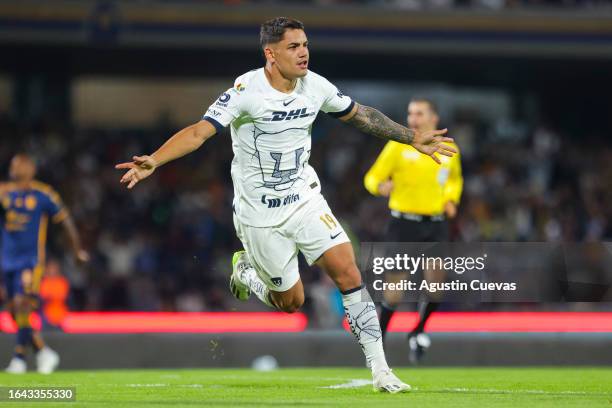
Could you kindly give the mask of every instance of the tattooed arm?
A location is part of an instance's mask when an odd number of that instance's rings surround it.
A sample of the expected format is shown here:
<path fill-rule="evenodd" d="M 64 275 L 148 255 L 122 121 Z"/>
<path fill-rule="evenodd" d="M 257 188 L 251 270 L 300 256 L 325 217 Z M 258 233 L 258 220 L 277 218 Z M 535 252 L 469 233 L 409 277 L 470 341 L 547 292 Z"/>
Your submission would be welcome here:
<path fill-rule="evenodd" d="M 405 144 L 409 144 L 422 153 L 429 156 L 438 163 L 441 163 L 434 153 L 438 153 L 447 156 L 452 156 L 456 151 L 454 148 L 441 142 L 452 142 L 454 139 L 442 136 L 447 133 L 447 129 L 421 132 L 415 129 L 410 129 L 395 122 L 379 111 L 371 107 L 355 103 L 353 108 L 349 114 L 339 118 L 343 121 L 368 134 L 387 140 L 391 140 Z"/>
<path fill-rule="evenodd" d="M 356 104 L 351 113 L 340 119 L 366 133 L 383 139 L 392 140 L 405 144 L 411 144 L 415 135 L 413 130 L 405 127 L 395 122 L 376 109 L 365 105 Z"/>

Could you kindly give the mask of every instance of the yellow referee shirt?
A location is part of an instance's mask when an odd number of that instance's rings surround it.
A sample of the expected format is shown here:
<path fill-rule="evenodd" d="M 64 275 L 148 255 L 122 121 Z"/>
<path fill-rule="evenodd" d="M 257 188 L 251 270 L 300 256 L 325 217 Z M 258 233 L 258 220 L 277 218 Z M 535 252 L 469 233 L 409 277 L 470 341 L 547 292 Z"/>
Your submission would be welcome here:
<path fill-rule="evenodd" d="M 401 212 L 432 216 L 442 214 L 447 200 L 458 204 L 462 193 L 463 183 L 459 153 L 454 154 L 453 158 L 437 154 L 443 164 L 439 165 L 430 157 L 419 152 L 411 146 L 393 141 L 389 141 L 386 145 L 374 164 L 364 178 L 365 187 L 372 194 L 378 196 L 378 188 L 379 184 L 390 179 L 394 182 L 394 187 L 390 194 L 389 203 L 389 209 Z M 449 144 L 458 150 L 458 147 L 453 143 Z"/>

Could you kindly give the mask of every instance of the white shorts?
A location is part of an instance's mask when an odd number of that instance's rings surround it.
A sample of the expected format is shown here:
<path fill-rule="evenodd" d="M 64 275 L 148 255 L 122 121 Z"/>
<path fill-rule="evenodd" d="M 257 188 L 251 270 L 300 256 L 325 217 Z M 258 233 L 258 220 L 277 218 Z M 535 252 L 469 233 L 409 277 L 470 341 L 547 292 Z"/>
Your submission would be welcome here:
<path fill-rule="evenodd" d="M 320 193 L 299 207 L 283 224 L 272 227 L 255 227 L 242 224 L 234 214 L 234 224 L 238 237 L 241 241 L 258 275 L 270 290 L 281 292 L 288 290 L 297 283 L 300 277 L 298 266 L 298 250 L 301 251 L 310 266 L 328 249 L 342 243 L 351 242 L 340 224 L 333 215 L 326 201 Z"/>

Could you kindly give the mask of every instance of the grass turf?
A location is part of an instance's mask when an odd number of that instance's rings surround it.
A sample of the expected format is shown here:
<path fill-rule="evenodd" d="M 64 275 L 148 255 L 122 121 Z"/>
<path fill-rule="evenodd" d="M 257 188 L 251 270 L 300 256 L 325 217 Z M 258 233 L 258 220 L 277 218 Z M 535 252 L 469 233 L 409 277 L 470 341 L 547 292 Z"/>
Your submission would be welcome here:
<path fill-rule="evenodd" d="M 247 369 L 212 369 L 61 371 L 49 376 L 30 373 L 19 376 L 0 373 L 0 386 L 76 386 L 77 401 L 70 403 L 14 403 L 0 402 L 1 406 L 126 407 L 179 406 L 212 406 L 229 407 L 250 406 L 383 407 L 531 407 L 612 407 L 612 368 L 437 368 L 395 369 L 397 375 L 414 387 L 411 393 L 391 395 L 372 392 L 371 385 L 348 388 L 323 388 L 348 383 L 354 380 L 371 380 L 367 369 L 340 368 L 284 369 L 268 372 L 258 372 Z"/>

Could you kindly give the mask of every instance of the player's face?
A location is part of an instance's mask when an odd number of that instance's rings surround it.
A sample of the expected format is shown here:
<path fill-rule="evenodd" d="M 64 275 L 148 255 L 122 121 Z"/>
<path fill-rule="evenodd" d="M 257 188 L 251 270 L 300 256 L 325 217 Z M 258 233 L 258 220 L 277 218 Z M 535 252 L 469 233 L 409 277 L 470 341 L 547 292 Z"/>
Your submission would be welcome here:
<path fill-rule="evenodd" d="M 270 56 L 280 72 L 286 79 L 294 79 L 303 77 L 307 74 L 309 57 L 308 42 L 305 32 L 299 29 L 288 29 L 285 32 L 281 41 L 270 46 L 271 51 Z"/>
<path fill-rule="evenodd" d="M 408 107 L 408 115 L 407 119 L 409 127 L 420 130 L 431 130 L 436 128 L 438 120 L 438 116 L 432 111 L 430 106 L 427 102 L 419 101 L 411 102 Z"/>
<path fill-rule="evenodd" d="M 9 176 L 12 180 L 17 181 L 25 181 L 33 179 L 36 171 L 35 165 L 30 158 L 20 155 L 16 155 L 11 161 L 9 171 Z"/>

